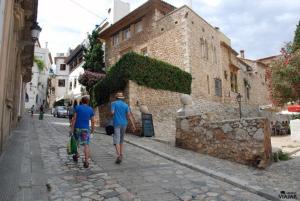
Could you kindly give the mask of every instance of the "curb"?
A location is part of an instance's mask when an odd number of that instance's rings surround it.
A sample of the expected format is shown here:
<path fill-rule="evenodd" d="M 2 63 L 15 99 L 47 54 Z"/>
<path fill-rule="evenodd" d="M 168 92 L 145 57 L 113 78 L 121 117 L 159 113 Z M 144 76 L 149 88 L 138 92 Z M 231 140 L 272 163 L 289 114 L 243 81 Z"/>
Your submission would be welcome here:
<path fill-rule="evenodd" d="M 124 139 L 125 142 L 132 145 L 145 150 L 151 153 L 159 156 L 171 161 L 189 168 L 202 173 L 206 175 L 230 184 L 247 191 L 253 193 L 270 200 L 275 201 L 279 201 L 281 200 L 277 197 L 269 193 L 267 193 L 263 191 L 264 189 L 258 186 L 255 186 L 251 185 L 246 181 L 241 180 L 237 178 L 230 176 L 221 172 L 214 171 L 202 166 L 198 166 L 184 160 L 179 160 L 172 156 L 148 147 L 145 147 L 139 144 L 127 139 Z"/>

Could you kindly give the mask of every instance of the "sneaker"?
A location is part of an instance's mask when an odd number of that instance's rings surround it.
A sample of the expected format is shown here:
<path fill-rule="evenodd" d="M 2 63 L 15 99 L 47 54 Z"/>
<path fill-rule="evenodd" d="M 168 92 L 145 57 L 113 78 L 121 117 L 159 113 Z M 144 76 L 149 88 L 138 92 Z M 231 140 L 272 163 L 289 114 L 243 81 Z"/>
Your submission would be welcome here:
<path fill-rule="evenodd" d="M 115 162 L 116 164 L 120 164 L 122 161 L 120 157 L 117 157 L 116 161 Z"/>
<path fill-rule="evenodd" d="M 73 161 L 75 162 L 79 162 L 78 161 L 79 156 L 76 154 L 75 154 L 71 157 L 73 157 Z"/>
<path fill-rule="evenodd" d="M 86 160 L 84 163 L 84 168 L 88 168 L 89 166 L 89 164 Z"/>

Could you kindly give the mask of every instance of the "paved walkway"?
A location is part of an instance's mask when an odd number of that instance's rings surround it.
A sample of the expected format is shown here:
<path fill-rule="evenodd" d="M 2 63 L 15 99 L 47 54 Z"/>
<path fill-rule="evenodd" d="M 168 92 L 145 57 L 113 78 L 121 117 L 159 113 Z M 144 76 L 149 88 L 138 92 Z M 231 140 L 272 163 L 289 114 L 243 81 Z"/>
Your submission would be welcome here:
<path fill-rule="evenodd" d="M 182 149 L 174 147 L 175 146 L 155 141 L 150 138 L 142 138 L 131 135 L 127 135 L 126 141 L 129 143 L 176 162 L 197 170 L 203 173 L 224 181 L 228 182 L 234 185 L 249 191 L 254 192 L 272 200 L 278 199 L 278 196 L 281 191 L 290 192 L 296 192 L 299 200 L 300 192 L 300 157 L 299 152 L 293 155 L 293 159 L 288 161 L 283 161 L 273 164 L 265 170 L 261 170 L 224 160 Z"/>
<path fill-rule="evenodd" d="M 196 171 L 132 145 L 126 144 L 126 152 L 123 163 L 119 165 L 115 164 L 114 150 L 111 137 L 100 134 L 94 135 L 92 146 L 92 160 L 90 168 L 84 169 L 81 162 L 75 163 L 66 153 L 66 143 L 68 139 L 68 124 L 66 119 L 54 118 L 46 115 L 43 121 L 38 121 L 36 115 L 33 120 L 29 117 L 24 118 L 19 128 L 15 133 L 7 150 L 0 159 L 0 183 L 1 195 L 0 200 L 86 200 L 125 201 L 129 200 L 136 201 L 143 200 L 147 201 L 157 200 L 161 201 L 192 200 L 242 200 L 267 200 L 262 197 Z M 26 185 L 22 185 L 25 181 Z"/>

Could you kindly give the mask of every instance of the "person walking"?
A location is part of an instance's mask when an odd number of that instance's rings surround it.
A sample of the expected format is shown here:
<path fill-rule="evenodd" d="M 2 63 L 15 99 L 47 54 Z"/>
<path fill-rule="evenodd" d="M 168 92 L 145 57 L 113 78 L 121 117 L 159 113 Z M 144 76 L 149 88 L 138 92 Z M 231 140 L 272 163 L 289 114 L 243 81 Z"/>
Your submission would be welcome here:
<path fill-rule="evenodd" d="M 43 104 L 42 106 L 41 104 L 39 111 L 40 109 L 39 120 L 43 120 L 44 110 Z"/>
<path fill-rule="evenodd" d="M 31 117 L 33 117 L 34 111 L 34 106 L 33 104 L 30 110 L 31 112 Z"/>
<path fill-rule="evenodd" d="M 133 131 L 137 130 L 136 129 L 133 119 L 132 113 L 131 112 L 128 106 L 124 101 L 124 96 L 122 92 L 117 92 L 115 98 L 117 99 L 111 105 L 111 113 L 113 116 L 114 133 L 113 136 L 113 143 L 115 147 L 117 156 L 115 163 L 119 164 L 122 162 L 123 156 L 123 148 L 124 150 L 123 144 L 125 132 L 127 127 L 128 121 L 127 119 L 129 119 L 132 125 Z"/>
<path fill-rule="evenodd" d="M 84 167 L 87 168 L 89 167 L 90 149 L 89 145 L 90 143 L 90 137 L 91 133 L 94 133 L 95 125 L 94 112 L 92 108 L 88 105 L 89 103 L 89 98 L 85 95 L 82 99 L 82 105 L 80 105 L 76 106 L 74 116 L 72 121 L 71 132 L 74 133 L 74 136 L 77 141 L 80 145 L 84 146 L 84 159 L 83 164 L 84 162 Z M 74 161 L 78 161 L 79 153 L 77 153 L 74 158 L 74 155 L 73 157 Z M 89 124 L 91 120 L 91 130 Z"/>

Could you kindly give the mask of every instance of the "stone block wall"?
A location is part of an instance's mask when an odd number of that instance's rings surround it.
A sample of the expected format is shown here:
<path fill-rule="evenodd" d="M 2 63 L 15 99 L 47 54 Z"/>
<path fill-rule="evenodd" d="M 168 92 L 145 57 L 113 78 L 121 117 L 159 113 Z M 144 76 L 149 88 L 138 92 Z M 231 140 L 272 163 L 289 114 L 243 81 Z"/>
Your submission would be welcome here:
<path fill-rule="evenodd" d="M 268 120 L 264 118 L 254 118 L 211 122 L 207 120 L 207 115 L 203 113 L 204 114 L 186 117 L 177 117 L 176 122 L 176 146 L 181 148 L 188 149 L 201 153 L 212 155 L 212 156 L 260 168 L 264 168 L 270 164 L 271 160 L 271 149 L 270 128 Z"/>
<path fill-rule="evenodd" d="M 180 93 L 167 91 L 163 90 L 157 90 L 153 89 L 143 86 L 137 85 L 134 81 L 129 81 L 125 90 L 124 89 L 125 101 L 129 106 L 133 114 L 138 130 L 136 135 L 140 135 L 141 131 L 141 114 L 140 110 L 139 105 L 146 105 L 153 116 L 153 120 L 156 137 L 161 138 L 169 139 L 173 138 L 174 139 L 176 128 L 175 129 L 176 111 L 181 107 L 180 100 Z M 98 107 L 99 115 L 99 125 L 104 127 L 107 120 L 110 116 L 110 103 L 107 103 Z M 130 124 L 127 131 L 130 132 L 132 131 Z M 113 94 L 111 97 L 111 102 L 114 101 Z"/>

